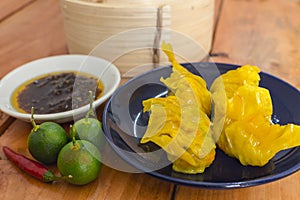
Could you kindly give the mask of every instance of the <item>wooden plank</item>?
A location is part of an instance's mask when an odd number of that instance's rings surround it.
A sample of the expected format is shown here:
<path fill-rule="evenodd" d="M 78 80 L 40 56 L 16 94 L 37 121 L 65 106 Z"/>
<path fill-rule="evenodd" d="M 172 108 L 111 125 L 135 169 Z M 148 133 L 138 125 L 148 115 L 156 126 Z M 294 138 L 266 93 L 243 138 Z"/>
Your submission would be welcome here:
<path fill-rule="evenodd" d="M 35 0 L 3 0 L 1 1 L 0 2 L 0 21 L 1 21 L 6 18 L 12 15 L 28 5 Z"/>
<path fill-rule="evenodd" d="M 66 44 L 64 40 L 62 17 L 60 11 L 59 2 L 58 0 L 52 1 L 17 0 L 5 0 L 0 2 L 0 47 L 0 78 L 14 68 L 31 60 L 49 55 L 56 54 L 67 53 Z M 0 113 L 0 136 L 5 129 L 14 119 L 1 112 Z M 32 19 L 38 19 L 33 23 Z"/>
<path fill-rule="evenodd" d="M 220 16 L 223 5 L 223 0 L 215 0 L 214 11 L 214 20 L 213 29 L 213 33 L 212 46 L 214 41 L 214 40 L 217 28 L 217 27 L 219 23 Z M 213 49 L 213 45 L 211 48 L 211 52 Z"/>
<path fill-rule="evenodd" d="M 0 111 L 0 137 L 7 128 L 15 119 L 11 117 Z"/>
<path fill-rule="evenodd" d="M 267 199 L 277 200 L 284 199 L 295 200 L 299 198 L 300 194 L 299 188 L 300 184 L 300 173 L 292 176 L 287 177 L 280 181 L 278 181 L 264 185 L 247 188 L 230 190 L 218 190 L 204 189 L 192 188 L 184 186 L 179 187 L 177 190 L 176 200 L 182 200 L 186 199 L 193 200 L 205 200 L 209 199 L 214 200 L 223 200 L 244 199 L 242 200 Z"/>
<path fill-rule="evenodd" d="M 300 71 L 299 67 L 300 55 L 299 35 L 300 31 L 300 10 L 299 1 L 290 1 L 281 0 L 277 1 L 243 0 L 238 1 L 234 0 L 224 0 L 220 12 L 220 17 L 216 27 L 216 31 L 210 61 L 217 62 L 222 62 L 238 64 L 246 64 L 248 63 L 257 65 L 266 72 L 274 74 L 300 88 L 300 81 L 299 79 Z M 231 190 L 219 190 L 201 189 L 182 186 L 178 186 L 176 196 L 176 200 L 185 199 L 212 199 L 216 200 L 243 199 L 298 199 L 300 195 L 299 189 L 300 183 L 300 172 L 297 173 L 275 182 L 259 186 L 241 189 Z"/>
<path fill-rule="evenodd" d="M 11 164 L 0 149 L 0 172 L 1 176 L 0 183 L 0 199 L 170 199 L 174 185 L 154 178 L 144 174 L 138 174 L 121 172 L 105 166 L 102 169 L 99 178 L 93 183 L 81 187 L 73 186 L 64 182 L 59 182 L 52 184 L 48 184 L 42 183 L 25 174 Z M 0 23 L 0 61 L 0 77 L 2 77 L 11 70 L 22 64 L 35 59 L 47 56 L 68 53 L 67 50 L 63 27 L 63 20 L 59 4 L 60 0 L 39 0 L 32 3 L 18 12 L 6 18 Z M 27 138 L 31 128 L 30 124 L 16 119 L 5 131 L 0 138 L 0 148 L 6 144 L 18 152 L 30 157 L 27 147 Z M 56 166 L 48 166 L 56 173 L 58 173 Z"/>
<path fill-rule="evenodd" d="M 174 185 L 170 183 L 162 181 L 145 174 L 129 173 L 121 172 L 105 166 L 104 165 L 98 178 L 98 179 L 90 184 L 80 187 L 71 185 L 65 182 L 58 182 L 51 184 L 43 183 L 25 174 L 9 162 L 2 151 L 2 146 L 6 145 L 18 152 L 28 157 L 32 158 L 27 147 L 27 138 L 32 126 L 28 123 L 18 120 L 16 120 L 0 138 L 0 158 L 0 172 L 1 176 L 0 183 L 0 199 L 42 199 L 81 199 L 157 199 L 170 199 Z M 48 167 L 56 174 L 58 174 L 56 166 L 54 165 Z"/>
<path fill-rule="evenodd" d="M 105 166 L 102 168 L 101 173 L 97 180 L 85 186 L 75 186 L 62 182 L 57 182 L 52 184 L 42 183 L 21 172 L 16 168 L 7 160 L 0 160 L 0 171 L 1 175 L 0 186 L 0 198 L 5 200 L 22 199 L 35 199 L 39 200 L 56 199 L 70 199 L 74 200 L 91 199 L 162 199 L 160 200 L 170 199 L 170 192 L 172 189 L 171 184 L 161 182 L 144 174 L 135 174 L 123 173 L 109 168 Z M 156 184 L 156 188 L 152 186 Z"/>
<path fill-rule="evenodd" d="M 64 34 L 63 19 L 60 7 L 59 0 L 39 0 L 32 3 L 18 12 L 2 21 L 0 25 L 0 78 L 2 77 L 10 71 L 20 65 L 38 58 L 54 55 L 67 53 L 67 48 Z"/>
<path fill-rule="evenodd" d="M 291 0 L 266 1 L 256 0 L 249 1 L 245 0 L 235 1 L 237 0 L 224 0 L 221 14 L 218 26 L 216 30 L 212 52 L 213 57 L 210 61 L 221 62 L 227 62 L 239 64 L 252 64 L 257 65 L 263 70 L 279 77 L 300 88 L 300 81 L 299 77 L 300 71 L 300 42 L 299 38 L 300 26 L 300 19 L 299 15 L 300 11 L 299 1 Z"/>

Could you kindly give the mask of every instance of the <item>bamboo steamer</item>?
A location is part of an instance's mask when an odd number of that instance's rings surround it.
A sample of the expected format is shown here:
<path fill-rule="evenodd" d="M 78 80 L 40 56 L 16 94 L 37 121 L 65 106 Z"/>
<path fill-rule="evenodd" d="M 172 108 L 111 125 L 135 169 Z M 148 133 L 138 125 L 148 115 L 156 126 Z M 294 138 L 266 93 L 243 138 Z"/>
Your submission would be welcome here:
<path fill-rule="evenodd" d="M 213 29 L 214 7 L 214 0 L 191 0 L 187 1 L 177 0 L 74 0 L 62 0 L 61 5 L 64 18 L 65 32 L 69 53 L 74 54 L 89 54 L 94 56 L 98 56 L 113 62 L 119 69 L 123 76 L 129 75 L 133 76 L 141 72 L 166 63 L 166 57 L 160 54 L 159 47 L 162 40 L 172 43 L 175 52 L 180 62 L 189 62 L 200 61 L 206 57 L 211 48 Z"/>

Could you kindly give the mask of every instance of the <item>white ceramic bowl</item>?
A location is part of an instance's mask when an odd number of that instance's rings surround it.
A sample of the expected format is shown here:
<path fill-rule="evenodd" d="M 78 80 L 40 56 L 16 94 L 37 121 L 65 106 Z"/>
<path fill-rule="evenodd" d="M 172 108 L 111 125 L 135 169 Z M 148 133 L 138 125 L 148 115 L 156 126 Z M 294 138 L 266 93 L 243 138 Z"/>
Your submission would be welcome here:
<path fill-rule="evenodd" d="M 14 109 L 11 103 L 11 97 L 14 90 L 20 86 L 24 82 L 33 78 L 44 74 L 62 71 L 76 71 L 88 73 L 96 77 L 102 81 L 104 88 L 102 96 L 93 102 L 93 107 L 96 108 L 108 99 L 117 88 L 120 82 L 120 72 L 112 63 L 97 57 L 82 55 L 73 55 L 63 55 L 48 57 L 36 60 L 23 65 L 15 69 L 6 75 L 0 82 L 0 109 L 5 113 L 13 117 L 26 121 L 30 121 L 31 115 L 29 114 L 19 112 Z M 69 122 L 73 120 L 75 116 L 87 112 L 90 106 L 88 105 L 68 111 L 51 114 L 35 114 L 34 117 L 36 122 L 53 121 L 59 123 Z"/>

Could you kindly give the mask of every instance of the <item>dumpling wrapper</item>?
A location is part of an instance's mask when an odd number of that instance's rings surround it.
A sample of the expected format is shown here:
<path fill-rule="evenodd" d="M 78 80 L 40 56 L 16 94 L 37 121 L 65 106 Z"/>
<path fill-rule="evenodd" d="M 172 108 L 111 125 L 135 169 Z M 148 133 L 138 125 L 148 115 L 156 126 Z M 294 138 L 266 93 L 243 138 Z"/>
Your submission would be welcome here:
<path fill-rule="evenodd" d="M 168 159 L 173 162 L 172 166 L 174 171 L 191 174 L 202 173 L 213 162 L 215 155 L 215 148 L 216 146 L 211 133 L 210 128 L 211 123 L 209 117 L 211 106 L 210 92 L 207 90 L 205 81 L 202 78 L 191 73 L 179 64 L 175 59 L 171 45 L 163 43 L 162 48 L 167 55 L 172 63 L 172 73 L 169 78 L 160 80 L 171 90 L 174 95 L 168 96 L 165 98 L 153 98 L 143 101 L 144 111 L 150 111 L 150 117 L 147 130 L 140 143 L 145 143 L 151 141 L 158 145 L 167 152 Z"/>
<path fill-rule="evenodd" d="M 273 112 L 272 101 L 270 94 L 268 90 L 259 86 L 260 77 L 259 74 L 260 70 L 255 66 L 246 65 L 234 70 L 229 71 L 216 79 L 211 88 L 213 103 L 219 105 L 218 109 L 213 112 L 222 112 L 224 118 L 217 121 L 221 122 L 213 125 L 214 135 L 216 141 L 219 148 L 223 150 L 228 155 L 237 158 L 243 165 L 262 166 L 268 163 L 279 151 L 298 146 L 300 145 L 300 127 L 294 124 L 280 125 L 271 123 L 271 117 Z"/>

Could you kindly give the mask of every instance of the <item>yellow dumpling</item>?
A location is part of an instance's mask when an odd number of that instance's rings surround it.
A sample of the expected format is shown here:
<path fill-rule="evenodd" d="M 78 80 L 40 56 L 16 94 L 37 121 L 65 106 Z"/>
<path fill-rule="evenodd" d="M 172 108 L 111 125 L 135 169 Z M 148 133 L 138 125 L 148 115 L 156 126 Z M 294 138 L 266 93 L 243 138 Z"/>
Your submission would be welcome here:
<path fill-rule="evenodd" d="M 144 111 L 150 111 L 150 117 L 147 130 L 140 143 L 145 143 L 151 141 L 158 145 L 167 152 L 168 159 L 173 162 L 172 166 L 174 171 L 192 174 L 204 172 L 205 168 L 209 166 L 213 162 L 215 155 L 215 144 L 210 131 L 210 121 L 209 117 L 211 106 L 210 92 L 207 90 L 205 81 L 202 78 L 191 73 L 183 67 L 175 60 L 172 48 L 169 44 L 163 43 L 162 48 L 168 56 L 172 64 L 172 73 L 169 78 L 160 80 L 171 90 L 173 95 L 168 96 L 165 98 L 154 98 L 143 101 Z"/>
<path fill-rule="evenodd" d="M 268 90 L 259 86 L 259 69 L 255 66 L 244 65 L 236 70 L 229 71 L 216 79 L 211 88 L 213 103 L 219 106 L 214 112 L 222 112 L 224 120 L 218 119 L 218 123 L 214 124 L 213 130 L 215 139 L 219 148 L 223 150 L 228 155 L 237 158 L 243 165 L 262 166 L 268 163 L 271 158 L 279 151 L 300 145 L 300 127 L 292 124 L 283 125 L 271 124 L 271 116 L 273 111 L 272 104 L 272 100 Z"/>

